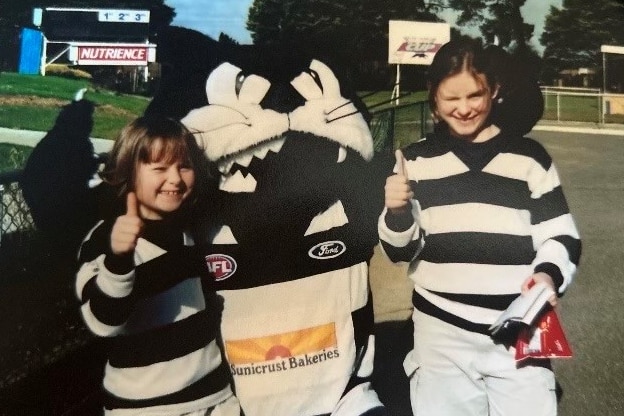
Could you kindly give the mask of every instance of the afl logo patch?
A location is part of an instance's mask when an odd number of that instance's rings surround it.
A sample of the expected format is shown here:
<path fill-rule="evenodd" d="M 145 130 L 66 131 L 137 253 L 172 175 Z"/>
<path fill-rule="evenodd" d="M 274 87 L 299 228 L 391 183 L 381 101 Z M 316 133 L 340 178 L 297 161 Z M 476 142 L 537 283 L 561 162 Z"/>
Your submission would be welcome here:
<path fill-rule="evenodd" d="M 209 272 L 213 275 L 215 281 L 221 281 L 226 279 L 230 277 L 235 273 L 237 268 L 237 264 L 235 260 L 231 257 L 227 255 L 221 254 L 212 254 L 205 257 L 206 264 Z"/>
<path fill-rule="evenodd" d="M 337 257 L 344 253 L 346 251 L 346 247 L 344 243 L 336 240 L 337 241 L 329 241 L 317 244 L 308 251 L 308 255 L 312 258 L 319 259 L 329 259 Z"/>

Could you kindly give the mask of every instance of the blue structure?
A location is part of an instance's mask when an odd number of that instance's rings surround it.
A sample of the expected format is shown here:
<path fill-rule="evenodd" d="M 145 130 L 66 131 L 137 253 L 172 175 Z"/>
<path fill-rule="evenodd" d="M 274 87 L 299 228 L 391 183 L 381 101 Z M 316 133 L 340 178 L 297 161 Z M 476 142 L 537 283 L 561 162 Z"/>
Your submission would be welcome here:
<path fill-rule="evenodd" d="M 37 30 L 28 28 L 23 28 L 20 35 L 20 57 L 18 67 L 18 72 L 21 74 L 26 74 L 35 75 L 40 73 L 42 55 L 43 39 L 43 33 Z"/>

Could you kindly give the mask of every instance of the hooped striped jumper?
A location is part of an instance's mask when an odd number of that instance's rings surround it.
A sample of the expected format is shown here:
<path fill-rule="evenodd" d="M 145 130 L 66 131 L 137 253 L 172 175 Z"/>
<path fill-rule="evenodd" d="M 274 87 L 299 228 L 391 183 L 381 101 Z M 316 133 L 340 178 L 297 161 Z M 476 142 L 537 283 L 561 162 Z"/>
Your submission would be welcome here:
<path fill-rule="evenodd" d="M 404 149 L 408 179 L 415 196 L 411 202 L 413 211 L 404 216 L 396 216 L 384 210 L 378 224 L 382 248 L 391 260 L 410 262 L 408 274 L 414 284 L 413 305 L 417 310 L 469 331 L 488 334 L 488 328 L 519 293 L 522 282 L 535 272 L 544 271 L 552 277 L 559 293 L 563 293 L 570 283 L 578 265 L 581 248 L 579 236 L 562 190 L 557 171 L 549 154 L 539 143 L 529 138 L 515 137 L 502 133 L 484 143 L 469 143 L 457 138 L 430 136 Z"/>
<path fill-rule="evenodd" d="M 137 243 L 134 260 L 113 255 L 110 250 L 111 221 L 101 221 L 87 236 L 80 249 L 76 288 L 84 322 L 95 335 L 108 338 L 108 356 L 103 383 L 105 410 L 114 410 L 115 415 L 134 414 L 181 414 L 215 406 L 232 395 L 229 372 L 223 360 L 217 338 L 221 307 L 215 299 L 203 295 L 200 274 L 201 266 L 194 251 L 193 240 L 178 226 L 166 220 L 158 221 L 145 221 L 144 233 Z"/>

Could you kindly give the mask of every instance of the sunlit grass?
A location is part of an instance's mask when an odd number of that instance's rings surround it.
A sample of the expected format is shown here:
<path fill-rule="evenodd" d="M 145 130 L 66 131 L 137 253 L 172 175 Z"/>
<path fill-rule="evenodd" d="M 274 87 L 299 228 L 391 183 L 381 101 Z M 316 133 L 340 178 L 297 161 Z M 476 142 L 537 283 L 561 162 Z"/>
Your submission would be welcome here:
<path fill-rule="evenodd" d="M 83 88 L 88 88 L 85 98 L 95 103 L 94 125 L 92 137 L 114 139 L 121 128 L 131 120 L 143 113 L 149 102 L 149 98 L 139 96 L 120 94 L 107 90 L 96 88 L 87 80 L 80 79 L 76 80 L 53 76 L 45 76 L 23 75 L 12 73 L 0 73 L 0 127 L 40 131 L 47 131 L 52 127 L 61 108 L 73 99 L 77 91 Z M 37 99 L 46 99 L 49 101 L 41 102 Z"/>

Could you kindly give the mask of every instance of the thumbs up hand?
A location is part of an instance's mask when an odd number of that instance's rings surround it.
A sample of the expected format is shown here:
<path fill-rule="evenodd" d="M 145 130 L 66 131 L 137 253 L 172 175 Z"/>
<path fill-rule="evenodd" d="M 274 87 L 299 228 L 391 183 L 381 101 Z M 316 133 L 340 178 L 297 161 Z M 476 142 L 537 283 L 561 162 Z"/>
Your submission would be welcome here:
<path fill-rule="evenodd" d="M 135 192 L 129 192 L 127 195 L 127 210 L 125 215 L 119 216 L 116 220 L 111 232 L 111 248 L 114 255 L 125 255 L 132 254 L 136 247 L 137 241 L 142 232 L 144 224 L 139 215 L 138 201 Z"/>
<path fill-rule="evenodd" d="M 387 178 L 385 186 L 385 206 L 394 214 L 401 214 L 408 210 L 410 206 L 410 201 L 414 196 L 414 194 L 409 183 L 406 170 L 406 162 L 401 150 L 397 150 L 395 153 L 397 173 Z"/>

